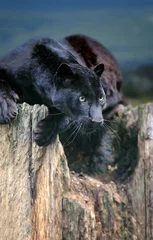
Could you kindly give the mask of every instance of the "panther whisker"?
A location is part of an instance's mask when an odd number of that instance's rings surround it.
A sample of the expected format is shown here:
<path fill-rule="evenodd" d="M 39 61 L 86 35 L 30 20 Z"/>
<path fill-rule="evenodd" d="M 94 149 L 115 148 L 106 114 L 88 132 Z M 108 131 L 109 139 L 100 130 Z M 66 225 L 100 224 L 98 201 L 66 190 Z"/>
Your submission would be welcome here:
<path fill-rule="evenodd" d="M 77 131 L 78 127 L 78 125 L 75 125 L 71 127 L 75 127 L 74 128 L 73 132 L 69 135 L 67 140 L 66 141 L 63 145 L 63 146 L 67 146 L 64 144 L 68 144 L 67 143 L 75 133 Z"/>
<path fill-rule="evenodd" d="M 115 131 L 115 130 L 110 127 L 110 126 L 105 123 L 104 124 L 103 126 L 106 127 L 105 130 L 106 128 L 110 130 L 117 141 L 119 146 L 120 146 L 120 144 L 121 140 L 119 136 Z"/>
<path fill-rule="evenodd" d="M 70 122 L 66 128 L 62 131 L 59 133 L 63 133 L 67 131 L 70 127 L 72 125 L 76 122 L 78 121 L 74 120 Z"/>
<path fill-rule="evenodd" d="M 48 115 L 55 116 L 63 114 L 62 111 L 61 113 L 54 114 L 50 114 Z"/>
<path fill-rule="evenodd" d="M 111 124 L 117 125 L 117 121 L 116 120 L 112 120 L 104 119 L 104 122 L 113 123 Z"/>
<path fill-rule="evenodd" d="M 68 146 L 69 145 L 74 141 L 78 134 L 81 128 L 82 124 L 83 123 L 77 125 L 77 130 L 76 128 L 74 132 L 73 133 L 73 134 L 76 133 L 72 140 L 67 144 L 63 146 Z M 72 138 L 72 135 L 71 136 Z M 69 139 L 70 141 L 70 138 Z"/>

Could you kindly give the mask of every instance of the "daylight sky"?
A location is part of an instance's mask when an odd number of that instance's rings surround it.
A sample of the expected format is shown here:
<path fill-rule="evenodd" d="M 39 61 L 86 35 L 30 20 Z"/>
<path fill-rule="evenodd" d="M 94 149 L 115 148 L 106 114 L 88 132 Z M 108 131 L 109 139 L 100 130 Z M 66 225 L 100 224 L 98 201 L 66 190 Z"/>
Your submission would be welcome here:
<path fill-rule="evenodd" d="M 4 55 L 17 46 L 30 38 L 38 36 L 49 36 L 58 39 L 70 34 L 77 33 L 83 33 L 97 39 L 98 40 L 111 50 L 118 60 L 120 62 L 138 62 L 153 61 L 153 0 L 97 0 L 93 1 L 90 0 L 86 1 L 78 0 L 73 2 L 72 0 L 58 1 L 53 0 L 35 1 L 28 0 L 24 2 L 20 0 L 6 0 L 1 2 L 0 15 L 0 56 Z"/>

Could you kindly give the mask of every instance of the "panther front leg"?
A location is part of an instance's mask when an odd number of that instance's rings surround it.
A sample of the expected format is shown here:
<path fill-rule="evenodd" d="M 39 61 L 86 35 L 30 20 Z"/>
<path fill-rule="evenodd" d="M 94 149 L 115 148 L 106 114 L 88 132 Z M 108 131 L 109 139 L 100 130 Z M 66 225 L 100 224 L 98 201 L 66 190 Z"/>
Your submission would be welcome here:
<path fill-rule="evenodd" d="M 0 124 L 7 124 L 11 122 L 16 116 L 18 112 L 17 104 L 16 103 L 18 99 L 19 99 L 17 94 L 14 92 L 6 81 L 0 79 Z"/>
<path fill-rule="evenodd" d="M 62 113 L 56 110 L 52 111 L 53 110 L 49 110 L 49 115 L 45 118 L 38 122 L 35 129 L 34 130 L 34 139 L 38 146 L 43 146 L 45 147 L 52 143 L 55 139 L 57 135 L 57 134 L 61 132 L 67 128 L 70 122 L 70 118 L 67 117 Z"/>

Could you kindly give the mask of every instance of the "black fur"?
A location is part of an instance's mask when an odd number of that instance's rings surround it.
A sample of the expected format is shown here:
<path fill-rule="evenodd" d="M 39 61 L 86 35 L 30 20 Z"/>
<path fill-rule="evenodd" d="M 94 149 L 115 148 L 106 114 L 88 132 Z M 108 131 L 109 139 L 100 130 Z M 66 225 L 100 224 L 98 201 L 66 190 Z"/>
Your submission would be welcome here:
<path fill-rule="evenodd" d="M 33 39 L 22 45 L 0 60 L 0 123 L 3 124 L 9 123 L 17 114 L 17 109 L 16 102 L 20 103 L 25 102 L 32 104 L 45 104 L 49 109 L 49 115 L 44 119 L 38 123 L 34 132 L 35 140 L 39 146 L 46 146 L 52 142 L 57 134 L 65 129 L 71 121 L 75 121 L 79 126 L 83 125 L 82 131 L 93 131 L 103 123 L 102 110 L 105 103 L 105 95 L 102 87 L 100 84 L 99 77 L 102 73 L 104 69 L 104 65 L 100 64 L 93 71 L 86 67 L 79 64 L 76 57 L 58 42 L 52 39 L 46 38 L 41 38 L 39 39 Z"/>

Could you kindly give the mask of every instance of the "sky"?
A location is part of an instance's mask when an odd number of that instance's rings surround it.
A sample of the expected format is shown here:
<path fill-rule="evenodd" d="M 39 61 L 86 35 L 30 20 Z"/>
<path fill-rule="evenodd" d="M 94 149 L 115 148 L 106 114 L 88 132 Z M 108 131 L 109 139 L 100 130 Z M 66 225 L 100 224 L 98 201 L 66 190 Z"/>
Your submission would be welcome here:
<path fill-rule="evenodd" d="M 75 1 L 71 0 L 46 0 L 42 1 L 40 0 L 34 1 L 28 0 L 24 1 L 18 0 L 9 1 L 11 0 L 6 0 L 1 2 L 1 9 L 15 9 L 24 10 L 22 9 L 29 10 L 36 10 L 34 11 L 41 10 L 49 10 L 63 8 L 70 8 L 77 7 L 81 8 L 81 7 L 85 8 L 89 8 L 108 7 L 112 8 L 117 7 L 142 7 L 149 7 L 153 6 L 153 1 L 151 0 L 93 0 L 87 0 L 89 1 L 83 0 L 85 1 L 79 0 Z"/>
<path fill-rule="evenodd" d="M 78 33 L 82 33 L 90 36 L 98 40 L 106 46 L 115 56 L 120 63 L 141 63 L 151 61 L 153 61 L 153 0 L 94 0 L 83 1 L 81 0 L 73 1 L 68 0 L 62 1 L 49 0 L 39 1 L 41 0 L 33 1 L 29 0 L 25 1 L 17 0 L 6 0 L 1 2 L 0 15 L 0 56 L 3 56 L 22 43 L 33 37 L 42 36 L 51 37 L 56 39 L 60 39 L 67 35 Z"/>

